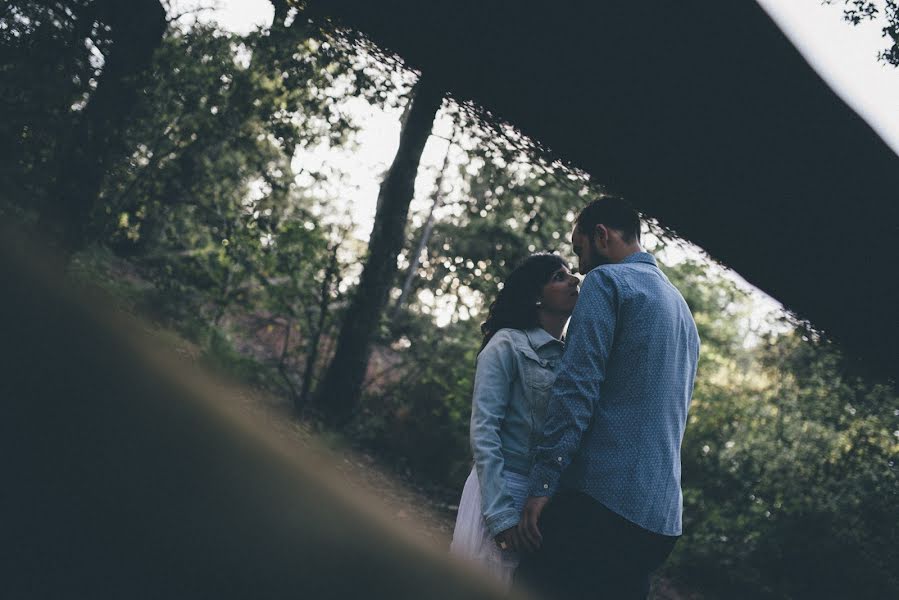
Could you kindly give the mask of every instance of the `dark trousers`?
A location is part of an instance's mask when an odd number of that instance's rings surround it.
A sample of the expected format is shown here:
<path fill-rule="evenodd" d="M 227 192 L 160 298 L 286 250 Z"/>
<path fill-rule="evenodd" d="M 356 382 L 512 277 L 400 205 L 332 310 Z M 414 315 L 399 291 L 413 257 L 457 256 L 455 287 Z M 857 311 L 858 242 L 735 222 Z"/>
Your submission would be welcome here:
<path fill-rule="evenodd" d="M 578 492 L 561 492 L 548 505 L 541 516 L 539 527 L 544 541 L 536 553 L 523 555 L 514 577 L 515 585 L 532 590 L 549 599 L 610 599 L 644 599 L 648 596 L 651 573 L 663 563 L 673 549 L 678 538 L 660 535 L 647 531 L 616 514 L 586 494 Z"/>

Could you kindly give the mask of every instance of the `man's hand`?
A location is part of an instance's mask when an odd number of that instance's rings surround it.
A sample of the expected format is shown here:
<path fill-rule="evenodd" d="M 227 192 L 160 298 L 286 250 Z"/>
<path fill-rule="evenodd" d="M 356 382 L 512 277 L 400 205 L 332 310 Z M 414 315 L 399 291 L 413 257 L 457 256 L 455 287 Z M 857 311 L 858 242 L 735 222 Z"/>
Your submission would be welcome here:
<path fill-rule="evenodd" d="M 518 525 L 519 540 L 522 545 L 522 549 L 532 552 L 536 551 L 542 543 L 542 535 L 539 530 L 538 523 L 541 513 L 550 501 L 550 497 L 534 496 L 530 496 L 527 500 L 523 509 L 522 518 Z"/>
<path fill-rule="evenodd" d="M 522 546 L 518 530 L 518 526 L 513 526 L 501 532 L 495 536 L 494 540 L 501 550 L 508 551 L 519 551 Z"/>

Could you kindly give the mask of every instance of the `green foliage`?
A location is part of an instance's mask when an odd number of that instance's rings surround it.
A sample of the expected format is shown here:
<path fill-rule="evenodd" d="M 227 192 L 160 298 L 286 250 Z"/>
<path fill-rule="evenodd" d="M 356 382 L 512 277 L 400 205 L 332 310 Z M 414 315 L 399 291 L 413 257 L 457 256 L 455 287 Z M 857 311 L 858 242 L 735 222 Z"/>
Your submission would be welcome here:
<path fill-rule="evenodd" d="M 313 213 L 320 211 L 321 193 L 316 176 L 311 178 L 312 190 L 297 185 L 294 155 L 299 146 L 350 144 L 355 128 L 329 94 L 338 87 L 342 94 L 367 96 L 372 85 L 369 75 L 355 70 L 354 49 L 298 18 L 291 27 L 238 37 L 204 25 L 171 32 L 157 56 L 155 87 L 149 91 L 140 119 L 130 132 L 136 152 L 110 177 L 105 211 L 111 215 L 107 235 L 120 253 L 134 254 L 167 297 L 178 297 L 185 310 L 218 328 L 231 310 L 254 314 L 256 320 L 285 331 L 285 342 L 259 359 L 279 374 L 272 379 L 281 382 L 297 403 L 302 380 L 314 377 L 318 360 L 301 369 L 301 359 L 318 352 L 317 343 L 325 328 L 333 326 L 339 274 L 345 267 L 332 250 L 345 236 L 336 227 L 323 225 Z"/>
<path fill-rule="evenodd" d="M 474 321 L 468 319 L 438 330 L 428 323 L 420 322 L 411 339 L 396 350 L 402 369 L 392 373 L 383 391 L 365 397 L 360 411 L 351 427 L 351 436 L 399 460 L 420 476 L 433 483 L 460 489 L 471 466 L 468 442 L 468 421 L 471 403 L 470 395 L 478 346 L 476 342 L 478 334 Z"/>
<path fill-rule="evenodd" d="M 69 266 L 67 274 L 72 284 L 79 287 L 94 288 L 98 287 L 104 291 L 113 304 L 129 312 L 146 311 L 151 304 L 155 289 L 135 275 L 131 266 L 114 255 L 107 247 L 95 245 L 88 248 L 73 257 Z"/>
<path fill-rule="evenodd" d="M 21 1 L 4 3 L 0 9 L 0 112 L 0 157 L 0 188 L 4 189 L 0 202 L 0 217 L 13 216 L 20 221 L 33 222 L 49 200 L 45 197 L 58 174 L 60 141 L 77 120 L 86 99 L 96 87 L 104 51 L 110 42 L 108 33 L 91 18 L 93 9 L 91 0 L 56 2 Z"/>
<path fill-rule="evenodd" d="M 459 165 L 455 193 L 443 210 L 445 215 L 437 224 L 418 272 L 417 289 L 427 289 L 436 296 L 481 298 L 493 296 L 506 273 L 516 264 L 534 251 L 553 251 L 568 256 L 571 252 L 565 252 L 574 217 L 584 202 L 581 198 L 598 189 L 547 164 L 492 129 L 484 130 L 464 110 L 456 116 L 464 133 L 467 161 Z M 464 301 L 455 303 L 456 309 L 463 318 L 475 314 L 482 307 L 468 305 Z M 414 240 L 421 234 L 413 232 Z"/>
<path fill-rule="evenodd" d="M 331 175 L 309 171 L 294 158 L 296 149 L 323 145 L 352 147 L 356 125 L 342 109 L 344 99 L 360 97 L 374 105 L 395 104 L 406 90 L 394 66 L 381 66 L 356 45 L 303 19 L 302 12 L 291 22 L 240 37 L 203 25 L 168 31 L 122 144 L 130 150 L 107 175 L 92 228 L 99 244 L 76 256 L 70 268 L 76 280 L 99 281 L 127 306 L 149 310 L 202 346 L 204 363 L 242 380 L 297 396 L 309 390 L 326 363 L 364 245 L 354 241 L 327 183 Z M 669 574 L 715 596 L 754 598 L 888 597 L 898 596 L 899 532 L 899 407 L 894 388 L 854 376 L 836 349 L 793 323 L 757 319 L 753 300 L 706 261 L 678 258 L 674 250 L 657 247 L 665 272 L 683 293 L 694 314 L 704 344 L 684 447 L 685 534 L 668 565 Z M 396 459 L 422 477 L 458 492 L 469 469 L 468 422 L 480 323 L 505 274 L 531 251 L 548 250 L 570 257 L 567 241 L 574 214 L 602 188 L 536 156 L 518 140 L 483 129 L 468 111 L 453 111 L 462 163 L 451 163 L 444 187 L 445 199 L 419 265 L 408 302 L 383 325 L 374 350 L 385 366 L 370 375 L 363 407 L 344 436 Z M 13 159 L 2 161 L 0 217 L 32 222 L 44 207 L 40 200 L 55 176 L 58 134 L 72 125 L 103 68 L 94 51 L 108 43 L 101 28 L 77 29 L 88 21 L 72 16 L 91 5 L 88 1 L 63 3 L 16 2 L 0 8 L 0 39 L 6 60 L 0 70 L 0 149 Z M 104 245 L 152 280 L 153 288 L 139 287 L 111 265 L 119 260 Z M 258 327 L 270 333 L 264 353 L 245 350 Z M 859 19 L 869 17 L 873 3 L 851 3 Z M 407 248 L 415 248 L 423 228 L 410 228 Z"/>
<path fill-rule="evenodd" d="M 212 328 L 201 358 L 201 363 L 214 371 L 234 380 L 264 388 L 271 388 L 271 382 L 275 379 L 274 372 L 255 360 L 235 350 L 233 340 L 225 333 L 219 329 Z"/>
<path fill-rule="evenodd" d="M 869 0 L 824 0 L 826 4 L 840 3 L 844 5 L 844 19 L 854 25 L 870 20 L 885 19 L 885 24 L 882 29 L 882 35 L 889 40 L 890 45 L 878 54 L 878 59 L 895 67 L 899 65 L 899 2 L 892 0 L 873 1 Z"/>
<path fill-rule="evenodd" d="M 893 388 L 851 375 L 838 351 L 810 332 L 770 317 L 752 325 L 753 299 L 708 264 L 690 259 L 663 262 L 664 271 L 684 293 L 698 324 L 703 347 L 691 414 L 683 447 L 685 535 L 668 564 L 667 574 L 715 597 L 757 598 L 892 597 L 899 588 L 892 566 L 899 560 L 899 482 L 895 463 L 899 457 L 899 405 Z M 470 465 L 466 431 L 478 333 L 475 326 L 483 312 L 437 331 L 410 311 L 395 327 L 412 341 L 400 362 L 405 368 L 394 387 L 368 400 L 356 429 L 375 446 L 403 456 L 421 474 L 458 490 Z M 657 254 L 663 261 L 673 253 L 656 247 Z M 448 453 L 458 452 L 455 462 Z"/>
<path fill-rule="evenodd" d="M 670 572 L 729 597 L 759 598 L 884 597 L 895 595 L 899 583 L 891 567 L 898 559 L 896 541 L 899 537 L 899 481 L 895 465 L 899 452 L 895 431 L 899 429 L 896 394 L 886 385 L 871 384 L 848 374 L 837 350 L 796 328 L 769 334 L 764 342 L 736 361 L 734 346 L 742 337 L 726 315 L 734 290 L 714 294 L 719 304 L 692 307 L 704 332 L 702 360 L 683 449 L 683 477 L 685 497 L 685 535 L 668 566 Z M 681 289 L 696 290 L 696 281 L 681 279 Z M 704 281 L 705 291 L 723 287 L 723 282 Z"/>
<path fill-rule="evenodd" d="M 354 128 L 323 93 L 351 69 L 346 64 L 321 59 L 312 53 L 317 39 L 295 36 L 283 40 L 284 47 L 270 48 L 261 32 L 242 39 L 203 25 L 186 31 L 172 30 L 156 58 L 154 87 L 148 91 L 140 116 L 129 133 L 135 153 L 115 171 L 105 192 L 105 211 L 113 216 L 110 234 L 122 244 L 161 244 L 183 238 L 194 248 L 199 240 L 190 239 L 200 225 L 225 239 L 236 212 L 279 209 L 289 213 L 298 208 L 291 161 L 296 146 L 328 141 L 335 144 L 346 143 Z M 241 64 L 239 57 L 249 55 L 249 65 Z M 245 202 L 251 190 L 254 207 Z M 263 54 L 269 61 L 257 60 Z"/>

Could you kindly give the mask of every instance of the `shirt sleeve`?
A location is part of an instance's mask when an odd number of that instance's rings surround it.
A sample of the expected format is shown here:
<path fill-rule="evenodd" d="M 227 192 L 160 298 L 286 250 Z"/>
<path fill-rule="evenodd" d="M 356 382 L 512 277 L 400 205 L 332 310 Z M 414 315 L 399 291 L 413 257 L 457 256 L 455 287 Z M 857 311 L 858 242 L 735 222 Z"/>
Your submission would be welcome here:
<path fill-rule="evenodd" d="M 601 384 L 605 380 L 608 361 L 614 340 L 619 302 L 619 293 L 613 277 L 600 268 L 587 273 L 569 325 L 566 346 L 559 372 L 552 388 L 545 425 L 535 453 L 535 462 L 529 478 L 529 496 L 552 496 L 557 492 L 562 473 L 579 449 L 583 435 L 590 426 L 600 395 Z"/>
<path fill-rule="evenodd" d="M 514 505 L 514 501 L 508 489 L 503 475 L 504 461 L 500 431 L 510 402 L 511 385 L 516 376 L 514 346 L 507 334 L 499 331 L 478 356 L 474 385 L 470 431 L 470 439 L 481 492 L 482 512 L 489 530 L 493 536 L 519 523 L 520 515 Z"/>

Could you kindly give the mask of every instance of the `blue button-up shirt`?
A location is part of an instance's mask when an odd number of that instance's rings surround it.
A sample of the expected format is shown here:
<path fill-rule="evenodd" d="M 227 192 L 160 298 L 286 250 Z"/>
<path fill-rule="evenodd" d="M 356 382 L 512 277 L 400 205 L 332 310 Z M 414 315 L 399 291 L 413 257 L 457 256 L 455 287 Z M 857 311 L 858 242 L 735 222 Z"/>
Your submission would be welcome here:
<path fill-rule="evenodd" d="M 673 536 L 682 534 L 682 505 L 680 452 L 697 366 L 700 343 L 694 321 L 685 300 L 658 267 L 652 255 L 641 251 L 618 263 L 599 266 L 586 275 L 569 327 L 565 353 L 551 393 L 546 423 L 530 477 L 529 493 L 534 496 L 551 496 L 561 487 L 587 493 L 612 511 L 651 532 Z"/>

